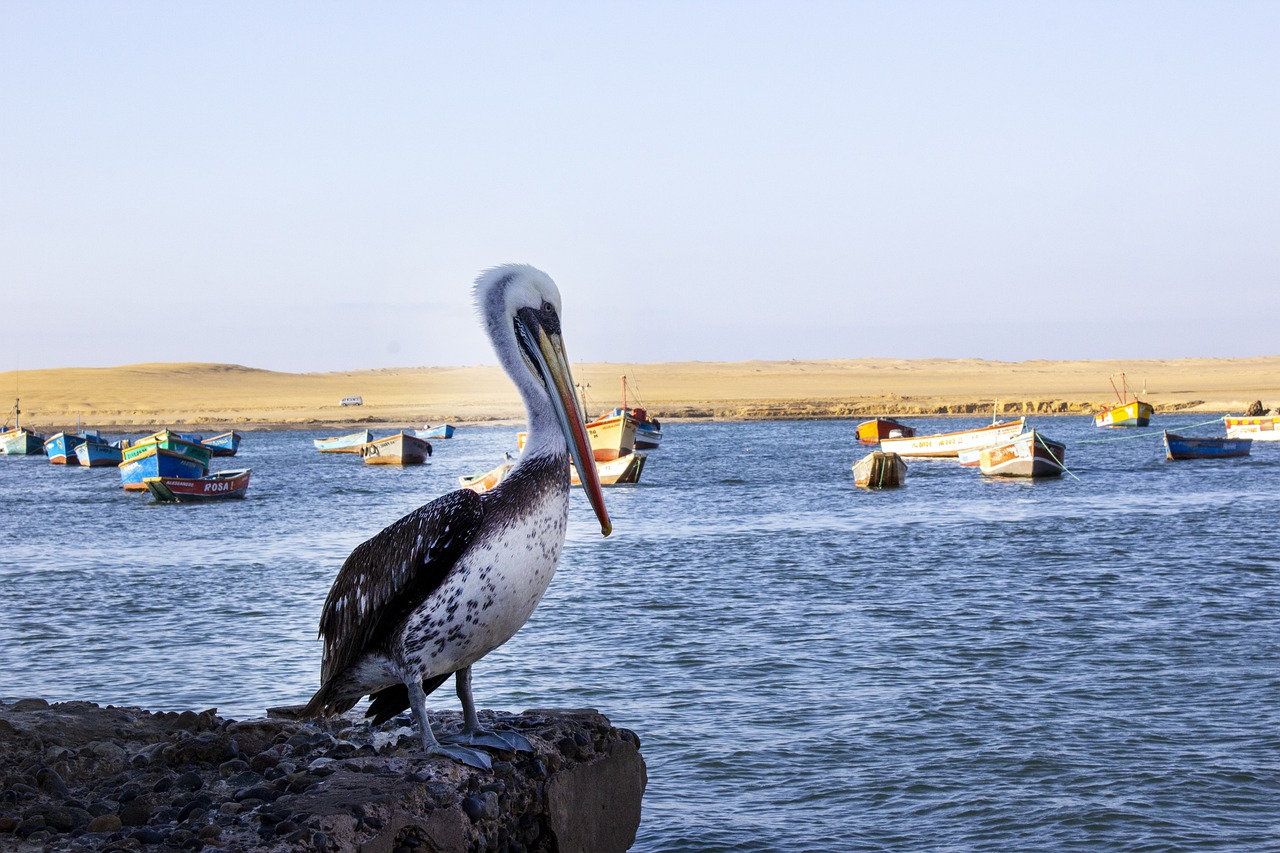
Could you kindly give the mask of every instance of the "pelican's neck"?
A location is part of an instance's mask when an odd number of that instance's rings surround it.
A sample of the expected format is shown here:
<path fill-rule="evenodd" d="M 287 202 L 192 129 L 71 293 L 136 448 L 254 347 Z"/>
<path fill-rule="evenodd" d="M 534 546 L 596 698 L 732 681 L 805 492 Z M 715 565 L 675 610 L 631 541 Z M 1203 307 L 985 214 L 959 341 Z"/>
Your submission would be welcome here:
<path fill-rule="evenodd" d="M 568 458 L 569 452 L 565 437 L 555 414 L 549 391 L 520 355 L 514 336 L 505 326 L 493 325 L 490 330 L 501 365 L 517 389 L 526 409 L 526 442 L 521 458 L 536 456 L 557 456 Z"/>
<path fill-rule="evenodd" d="M 555 415 L 550 400 L 538 385 L 537 392 L 524 397 L 528 426 L 525 446 L 522 458 L 537 456 L 559 457 L 568 458 L 569 451 L 564 434 Z"/>

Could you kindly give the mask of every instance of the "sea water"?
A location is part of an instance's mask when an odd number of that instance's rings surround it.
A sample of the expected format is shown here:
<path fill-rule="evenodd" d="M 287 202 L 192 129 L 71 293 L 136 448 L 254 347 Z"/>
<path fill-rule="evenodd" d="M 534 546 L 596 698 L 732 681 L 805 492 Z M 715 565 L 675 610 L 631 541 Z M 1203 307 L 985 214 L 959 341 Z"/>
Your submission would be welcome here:
<path fill-rule="evenodd" d="M 1048 436 L 1065 443 L 1070 476 L 1048 481 L 995 480 L 950 461 L 911 460 L 905 488 L 877 493 L 854 488 L 849 466 L 862 454 L 849 421 L 670 423 L 639 484 L 605 491 L 615 533 L 604 540 L 582 494 L 576 494 L 561 568 L 529 625 L 475 667 L 474 691 L 481 708 L 593 707 L 638 733 L 650 776 L 636 851 L 1054 850 L 1280 850 L 1280 558 L 1275 551 L 1280 444 L 1257 443 L 1248 459 L 1166 463 L 1157 430 L 1098 430 L 1079 417 L 1033 419 Z M 0 699 L 86 700 L 166 710 L 217 708 L 224 717 L 257 718 L 267 706 L 304 702 L 317 685 L 321 647 L 314 634 L 323 599 L 344 557 L 363 539 L 515 449 L 516 427 L 463 427 L 421 468 L 367 466 L 354 456 L 318 454 L 307 432 L 247 431 L 238 458 L 214 460 L 215 468 L 250 467 L 254 473 L 246 500 L 212 505 L 161 505 L 122 490 L 115 470 L 52 466 L 44 458 L 0 458 Z M 979 419 L 910 419 L 922 433 L 979 426 Z M 451 689 L 433 694 L 432 707 L 457 708 Z M 1206 419 L 1159 415 L 1162 426 Z"/>

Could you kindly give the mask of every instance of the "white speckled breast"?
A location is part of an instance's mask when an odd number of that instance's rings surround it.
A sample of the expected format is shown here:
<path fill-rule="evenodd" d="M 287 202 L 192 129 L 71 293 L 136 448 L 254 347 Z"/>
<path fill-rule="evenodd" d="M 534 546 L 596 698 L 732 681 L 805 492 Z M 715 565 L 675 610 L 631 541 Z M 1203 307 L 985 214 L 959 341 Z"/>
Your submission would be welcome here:
<path fill-rule="evenodd" d="M 516 482 L 510 479 L 487 495 L 484 529 L 458 561 L 443 584 L 407 620 L 394 648 L 397 665 L 418 677 L 449 673 L 470 665 L 511 638 L 531 616 L 554 575 L 565 537 L 569 499 L 566 460 L 564 478 L 548 477 L 531 465 Z"/>

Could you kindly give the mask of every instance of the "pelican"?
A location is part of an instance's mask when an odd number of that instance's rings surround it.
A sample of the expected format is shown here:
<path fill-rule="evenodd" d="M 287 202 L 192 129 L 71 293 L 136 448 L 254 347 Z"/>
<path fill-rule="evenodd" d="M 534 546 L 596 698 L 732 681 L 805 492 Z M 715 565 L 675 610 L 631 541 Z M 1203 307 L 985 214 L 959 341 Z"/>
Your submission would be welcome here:
<path fill-rule="evenodd" d="M 566 535 L 570 488 L 569 461 L 581 472 L 585 492 L 606 537 L 612 532 L 561 335 L 561 297 L 553 280 L 542 271 L 526 265 L 505 265 L 483 272 L 474 285 L 474 301 L 502 367 L 518 388 L 527 412 L 528 436 L 521 459 L 497 487 L 482 494 L 459 489 L 429 502 L 356 547 L 341 567 L 323 606 L 318 631 L 324 642 L 320 687 L 303 711 L 304 718 L 344 713 L 367 694 L 371 699 L 367 714 L 379 723 L 410 707 L 427 754 L 441 754 L 478 767 L 490 767 L 489 755 L 477 748 L 529 749 L 528 741 L 514 733 L 481 732 L 471 690 L 471 665 L 510 639 L 529 618 L 553 577 Z M 427 718 L 426 697 L 453 674 L 465 721 L 460 735 L 436 740 Z"/>

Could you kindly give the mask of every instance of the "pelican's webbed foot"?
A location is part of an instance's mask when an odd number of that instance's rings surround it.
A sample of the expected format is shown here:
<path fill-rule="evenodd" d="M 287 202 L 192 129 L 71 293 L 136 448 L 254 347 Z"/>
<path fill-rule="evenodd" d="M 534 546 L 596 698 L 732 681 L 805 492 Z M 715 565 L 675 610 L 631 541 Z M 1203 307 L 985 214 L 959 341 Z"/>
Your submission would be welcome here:
<path fill-rule="evenodd" d="M 480 749 L 454 744 L 435 743 L 426 746 L 425 751 L 428 756 L 444 756 L 469 766 L 486 771 L 492 771 L 492 761 L 488 753 Z"/>
<path fill-rule="evenodd" d="M 463 708 L 464 723 L 460 732 L 444 736 L 441 741 L 473 747 L 481 747 L 509 752 L 535 752 L 533 745 L 527 738 L 520 734 L 512 731 L 496 732 L 481 729 L 471 690 L 471 671 L 469 666 L 458 670 L 455 674 L 456 689 Z"/>
<path fill-rule="evenodd" d="M 527 752 L 531 753 L 535 751 L 531 742 L 524 736 L 516 732 L 509 731 L 499 732 L 477 729 L 469 730 L 465 729 L 455 734 L 445 735 L 440 738 L 441 743 L 456 744 L 468 747 L 480 747 L 508 752 Z"/>

